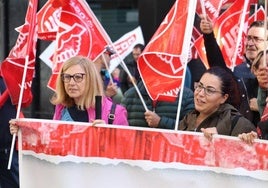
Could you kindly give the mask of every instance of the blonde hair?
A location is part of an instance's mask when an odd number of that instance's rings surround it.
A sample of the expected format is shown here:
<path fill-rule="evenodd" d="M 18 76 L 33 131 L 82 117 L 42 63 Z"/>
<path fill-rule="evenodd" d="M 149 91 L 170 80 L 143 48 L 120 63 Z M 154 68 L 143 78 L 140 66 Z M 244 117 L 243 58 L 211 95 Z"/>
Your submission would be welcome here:
<path fill-rule="evenodd" d="M 51 100 L 51 103 L 55 105 L 57 104 L 61 104 L 67 107 L 69 107 L 75 105 L 74 99 L 70 97 L 69 96 L 66 91 L 64 85 L 64 83 L 61 78 L 61 74 L 65 72 L 66 70 L 75 65 L 79 65 L 84 69 L 85 73 L 85 91 L 82 98 L 77 105 L 79 109 L 83 110 L 90 107 L 95 107 L 95 96 L 99 95 L 102 96 L 104 95 L 103 86 L 103 82 L 101 78 L 100 74 L 97 70 L 93 62 L 88 59 L 88 58 L 80 56 L 76 56 L 69 59 L 64 63 L 63 64 L 61 69 L 58 75 L 56 83 L 56 88 L 55 93 Z"/>
<path fill-rule="evenodd" d="M 255 71 L 257 71 L 258 70 L 261 62 L 260 63 L 260 59 L 263 57 L 264 51 L 265 50 L 263 50 L 259 52 L 255 58 L 252 63 L 251 70 L 251 71 L 254 75 Z M 267 55 L 268 53 L 268 49 L 264 52 L 266 52 Z"/>

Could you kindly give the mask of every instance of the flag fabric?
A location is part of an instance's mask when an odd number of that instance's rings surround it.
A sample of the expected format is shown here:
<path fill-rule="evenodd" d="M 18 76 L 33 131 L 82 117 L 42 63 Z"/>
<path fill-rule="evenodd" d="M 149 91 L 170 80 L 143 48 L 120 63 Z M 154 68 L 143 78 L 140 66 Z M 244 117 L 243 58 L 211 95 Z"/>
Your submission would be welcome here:
<path fill-rule="evenodd" d="M 118 187 L 170 187 L 191 185 L 191 187 L 226 187 L 226 181 L 237 187 L 252 185 L 268 185 L 268 167 L 266 163 L 268 156 L 268 142 L 263 140 L 256 140 L 251 146 L 234 137 L 215 135 L 212 142 L 207 140 L 202 133 L 167 130 L 155 130 L 138 127 L 125 127 L 113 125 L 106 125 L 92 126 L 86 123 L 23 118 L 18 121 L 20 128 L 19 140 L 20 168 L 20 177 L 21 187 L 33 188 L 58 187 L 101 187 L 107 187 L 111 185 Z M 38 173 L 32 174 L 36 169 L 38 169 Z"/>
<path fill-rule="evenodd" d="M 56 6 L 60 4 L 54 4 L 52 3 L 56 0 L 48 0 L 43 7 L 39 10 L 37 14 L 38 24 L 38 38 L 42 40 L 56 40 L 56 36 L 58 31 L 60 19 L 61 10 L 61 6 Z"/>
<path fill-rule="evenodd" d="M 190 48 L 191 33 L 193 28 L 194 14 L 196 6 L 196 1 L 182 0 L 177 0 L 147 45 L 138 60 L 138 67 L 142 79 L 145 85 L 147 91 L 152 100 L 159 100 L 174 101 L 177 97 L 178 92 L 181 85 L 185 67 L 187 63 L 188 56 Z"/>
<path fill-rule="evenodd" d="M 53 7 L 61 7 L 59 26 L 56 38 L 56 46 L 55 53 L 53 57 L 52 74 L 48 84 L 48 87 L 54 90 L 55 86 L 56 79 L 62 65 L 66 60 L 73 56 L 80 55 L 87 57 L 93 61 L 104 51 L 106 45 L 110 43 L 110 39 L 106 32 L 90 8 L 85 0 L 69 0 L 65 1 L 53 1 Z"/>
<path fill-rule="evenodd" d="M 144 45 L 144 40 L 142 32 L 140 27 L 138 27 L 133 30 L 125 34 L 116 41 L 112 43 L 118 53 L 111 56 L 109 71 L 111 73 L 121 62 L 121 60 L 131 53 L 134 46 L 139 43 Z M 56 43 L 54 40 L 42 53 L 39 58 L 44 62 L 51 68 L 52 68 L 54 51 L 56 47 Z M 120 59 L 119 57 L 120 54 Z"/>
<path fill-rule="evenodd" d="M 215 36 L 224 58 L 227 66 L 232 69 L 235 66 L 242 63 L 244 51 L 243 52 L 244 44 L 243 39 L 246 31 L 242 32 L 242 36 L 240 41 L 238 41 L 238 35 L 239 29 L 241 25 L 239 24 L 243 24 L 243 28 L 245 28 L 244 25 L 248 19 L 249 11 L 249 5 L 248 1 L 244 1 L 236 0 L 231 6 L 218 17 L 214 24 L 214 32 Z M 201 36 L 195 41 L 195 46 L 198 52 L 200 58 L 207 68 L 208 66 L 209 68 L 205 52 L 203 37 Z M 245 6 L 247 10 L 243 20 L 242 17 L 243 17 L 242 13 Z M 239 43 L 239 50 L 235 55 L 236 49 L 236 44 Z"/>
<path fill-rule="evenodd" d="M 201 34 L 195 26 L 193 28 L 191 40 L 190 47 L 191 50 L 189 51 L 190 53 L 188 58 L 189 60 L 187 61 L 190 61 L 192 59 L 197 59 L 199 57 L 198 54 L 198 53 L 195 47 L 195 42 L 201 35 Z"/>
<path fill-rule="evenodd" d="M 117 53 L 112 56 L 111 58 L 109 70 L 110 74 L 121 62 L 121 60 L 122 60 L 128 56 L 132 51 L 134 46 L 139 43 L 144 45 L 144 40 L 142 32 L 140 26 L 125 34 L 116 41 L 113 44 Z"/>
<path fill-rule="evenodd" d="M 212 0 L 214 1 L 208 0 L 199 0 L 197 3 L 196 12 L 198 16 L 199 14 L 199 16 L 203 14 L 202 9 L 201 1 L 203 1 L 205 10 L 206 11 L 206 15 L 212 20 L 214 20 L 219 16 L 221 8 L 223 4 L 223 1 L 225 0 Z"/>
<path fill-rule="evenodd" d="M 31 103 L 32 99 L 31 85 L 34 74 L 35 64 L 36 49 L 37 35 L 37 21 L 36 16 L 38 1 L 36 0 L 30 0 L 29 3 L 27 13 L 26 12 L 25 24 L 21 27 L 19 35 L 15 45 L 11 50 L 7 58 L 2 62 L 1 67 L 1 71 L 10 96 L 13 104 L 16 105 L 18 104 L 21 91 L 21 87 L 24 87 L 23 92 L 22 105 L 27 106 Z M 25 83 L 22 83 L 22 79 L 24 74 L 24 69 L 27 68 L 26 73 Z"/>
<path fill-rule="evenodd" d="M 255 13 L 251 15 L 248 20 L 248 25 L 247 23 L 248 27 L 250 25 L 255 21 L 260 20 L 264 20 L 265 16 L 265 11 L 263 7 L 262 6 L 255 12 L 253 12 Z"/>

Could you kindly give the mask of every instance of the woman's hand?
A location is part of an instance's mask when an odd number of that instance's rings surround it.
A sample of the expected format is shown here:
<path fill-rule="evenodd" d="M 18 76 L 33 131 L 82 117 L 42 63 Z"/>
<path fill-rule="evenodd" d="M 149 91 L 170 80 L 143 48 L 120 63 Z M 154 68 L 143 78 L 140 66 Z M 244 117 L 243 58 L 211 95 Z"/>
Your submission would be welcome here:
<path fill-rule="evenodd" d="M 249 132 L 251 133 L 243 133 L 238 135 L 238 139 L 239 138 L 246 143 L 252 145 L 255 139 L 259 138 L 258 137 L 257 133 L 253 131 Z"/>
<path fill-rule="evenodd" d="M 201 130 L 204 134 L 204 135 L 210 142 L 212 140 L 213 136 L 213 134 L 218 134 L 216 127 L 211 127 L 209 128 L 201 128 Z"/>
<path fill-rule="evenodd" d="M 18 125 L 16 124 L 16 120 L 13 119 L 9 121 L 10 127 L 10 131 L 11 135 L 16 134 L 18 133 L 18 129 L 19 129 Z"/>
<path fill-rule="evenodd" d="M 94 126 L 98 124 L 106 124 L 106 122 L 104 120 L 100 119 L 95 119 L 97 120 L 92 120 L 92 125 Z"/>
<path fill-rule="evenodd" d="M 201 32 L 204 34 L 209 34 L 213 32 L 213 25 L 211 20 L 206 16 L 206 17 L 202 15 L 200 18 L 201 18 L 200 27 Z"/>

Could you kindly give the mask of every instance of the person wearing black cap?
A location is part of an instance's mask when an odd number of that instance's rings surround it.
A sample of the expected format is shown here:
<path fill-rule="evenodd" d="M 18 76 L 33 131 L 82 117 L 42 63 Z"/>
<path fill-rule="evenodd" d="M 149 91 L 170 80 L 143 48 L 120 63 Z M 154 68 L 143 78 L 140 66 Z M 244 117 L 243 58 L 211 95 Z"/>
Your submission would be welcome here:
<path fill-rule="evenodd" d="M 116 53 L 115 52 L 110 46 L 106 46 L 105 49 L 105 50 L 94 62 L 95 65 L 97 69 L 100 73 L 103 78 L 104 82 L 107 76 L 108 77 L 107 75 L 110 64 L 111 56 Z M 117 94 L 118 88 L 117 84 L 111 81 L 106 84 L 105 85 L 105 94 L 107 97 L 111 97 L 111 98 Z"/>

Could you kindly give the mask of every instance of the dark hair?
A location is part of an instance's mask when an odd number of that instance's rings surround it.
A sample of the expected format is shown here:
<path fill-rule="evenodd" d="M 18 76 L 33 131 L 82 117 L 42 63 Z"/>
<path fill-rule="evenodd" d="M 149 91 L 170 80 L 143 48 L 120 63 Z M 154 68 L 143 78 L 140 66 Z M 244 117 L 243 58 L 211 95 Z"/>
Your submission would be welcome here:
<path fill-rule="evenodd" d="M 264 21 L 260 20 L 259 20 L 252 22 L 249 27 L 249 28 L 256 27 L 264 27 Z"/>
<path fill-rule="evenodd" d="M 138 48 L 141 50 L 142 53 L 145 47 L 143 44 L 137 43 L 139 44 L 136 44 L 133 48 L 133 49 Z"/>
<path fill-rule="evenodd" d="M 265 27 L 265 22 L 262 20 L 259 20 L 252 22 L 249 27 L 249 29 L 253 27 Z M 268 22 L 266 28 L 267 30 L 268 28 Z"/>
<path fill-rule="evenodd" d="M 229 96 L 227 100 L 226 99 L 226 103 L 228 103 L 232 105 L 236 108 L 239 109 L 241 99 L 240 98 L 240 92 L 239 87 L 237 81 L 234 76 L 232 71 L 231 70 L 227 68 L 223 68 L 218 66 L 214 66 L 204 72 L 207 73 L 212 74 L 218 77 L 221 81 L 221 90 L 223 93 L 224 94 L 228 94 Z"/>

